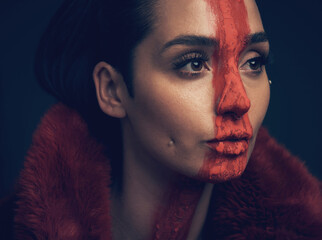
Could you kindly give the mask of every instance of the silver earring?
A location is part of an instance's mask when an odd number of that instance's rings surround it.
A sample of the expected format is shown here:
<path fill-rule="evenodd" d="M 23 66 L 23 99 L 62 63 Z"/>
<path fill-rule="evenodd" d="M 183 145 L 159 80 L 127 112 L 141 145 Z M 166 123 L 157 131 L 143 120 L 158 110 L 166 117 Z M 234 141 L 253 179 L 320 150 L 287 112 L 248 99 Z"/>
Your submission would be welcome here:
<path fill-rule="evenodd" d="M 270 80 L 268 80 L 270 86 L 271 84 L 272 86 L 272 81 Z"/>
<path fill-rule="evenodd" d="M 171 139 L 168 143 L 168 146 L 170 146 L 174 145 L 174 141 L 172 140 Z"/>

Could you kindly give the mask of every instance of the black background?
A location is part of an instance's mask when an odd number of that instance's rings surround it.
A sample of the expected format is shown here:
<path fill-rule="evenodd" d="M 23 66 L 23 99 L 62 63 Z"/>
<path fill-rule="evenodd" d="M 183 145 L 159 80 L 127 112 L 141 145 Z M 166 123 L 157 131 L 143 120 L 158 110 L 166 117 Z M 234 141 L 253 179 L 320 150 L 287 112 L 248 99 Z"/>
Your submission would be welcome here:
<path fill-rule="evenodd" d="M 322 180 L 322 159 L 321 154 L 322 116 L 321 112 L 322 96 L 322 59 L 322 26 L 322 4 L 320 0 L 293 1 L 289 0 L 274 1 L 268 0 L 257 0 L 261 12 L 265 29 L 269 36 L 274 59 L 273 65 L 269 66 L 269 77 L 273 82 L 271 89 L 271 103 L 264 123 L 269 129 L 271 134 L 287 147 L 293 154 L 299 156 L 305 163 L 311 173 Z M 38 86 L 33 75 L 33 58 L 41 34 L 53 13 L 63 0 L 6 0 L 0 2 L 0 134 L 0 197 L 7 194 L 12 190 L 20 170 L 23 166 L 24 156 L 31 142 L 32 134 L 44 113 L 55 100 L 42 91 Z"/>

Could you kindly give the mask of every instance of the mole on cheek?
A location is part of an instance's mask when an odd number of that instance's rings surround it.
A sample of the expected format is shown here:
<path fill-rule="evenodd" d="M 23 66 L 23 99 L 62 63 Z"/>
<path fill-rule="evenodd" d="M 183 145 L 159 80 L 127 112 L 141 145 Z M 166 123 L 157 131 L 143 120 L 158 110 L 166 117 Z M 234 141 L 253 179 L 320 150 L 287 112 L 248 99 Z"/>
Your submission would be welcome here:
<path fill-rule="evenodd" d="M 174 142 L 175 143 L 173 139 L 170 139 L 167 145 L 169 147 L 170 147 L 174 146 Z"/>

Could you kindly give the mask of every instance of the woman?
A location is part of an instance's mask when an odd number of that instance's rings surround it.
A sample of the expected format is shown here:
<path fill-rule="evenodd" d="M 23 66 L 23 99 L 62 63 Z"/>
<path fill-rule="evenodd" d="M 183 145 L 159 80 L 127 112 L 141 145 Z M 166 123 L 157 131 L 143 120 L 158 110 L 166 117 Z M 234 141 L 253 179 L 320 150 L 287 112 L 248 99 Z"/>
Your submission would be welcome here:
<path fill-rule="evenodd" d="M 36 71 L 41 85 L 63 103 L 56 105 L 46 114 L 34 136 L 33 145 L 29 151 L 21 176 L 15 202 L 14 233 L 18 239 L 320 239 L 322 235 L 321 184 L 308 173 L 301 163 L 275 142 L 261 126 L 269 101 L 269 81 L 264 67 L 269 54 L 269 46 L 256 4 L 253 0 L 191 0 L 83 1 L 65 1 L 52 21 L 40 44 L 36 65 Z"/>

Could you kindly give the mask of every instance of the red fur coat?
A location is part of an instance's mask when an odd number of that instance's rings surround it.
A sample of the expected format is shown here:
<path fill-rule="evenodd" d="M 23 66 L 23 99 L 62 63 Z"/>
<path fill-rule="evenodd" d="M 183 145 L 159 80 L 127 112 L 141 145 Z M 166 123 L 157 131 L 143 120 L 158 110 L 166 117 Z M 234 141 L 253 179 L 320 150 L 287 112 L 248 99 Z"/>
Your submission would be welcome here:
<path fill-rule="evenodd" d="M 84 122 L 76 112 L 58 103 L 44 117 L 33 138 L 33 143 L 27 155 L 24 167 L 18 183 L 18 192 L 12 202 L 2 202 L 2 232 L 14 232 L 17 239 L 59 239 L 63 240 L 86 239 L 111 239 L 109 210 L 110 182 L 110 168 L 109 163 L 104 154 L 104 147 L 97 143 L 90 135 Z M 320 182 L 309 174 L 304 165 L 270 137 L 265 129 L 260 129 L 255 148 L 246 170 L 240 178 L 228 182 L 215 185 L 212 199 L 204 230 L 206 239 L 322 239 L 322 186 Z M 14 216 L 12 222 L 10 223 L 10 216 Z"/>

